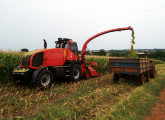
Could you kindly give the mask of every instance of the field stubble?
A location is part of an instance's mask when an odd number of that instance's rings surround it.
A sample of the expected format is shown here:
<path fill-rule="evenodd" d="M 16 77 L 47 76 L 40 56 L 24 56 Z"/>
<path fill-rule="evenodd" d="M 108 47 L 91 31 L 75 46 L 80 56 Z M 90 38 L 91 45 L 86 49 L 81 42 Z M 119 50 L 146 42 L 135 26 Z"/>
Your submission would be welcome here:
<path fill-rule="evenodd" d="M 113 85 L 112 80 L 112 75 L 108 73 L 101 77 L 87 80 L 83 80 L 73 83 L 64 83 L 60 85 L 55 83 L 49 90 L 41 91 L 37 89 L 30 89 L 25 87 L 9 86 L 5 86 L 0 88 L 0 102 L 1 114 L 1 118 L 24 118 L 29 117 L 41 119 L 48 118 L 71 119 L 75 119 L 75 117 L 79 118 L 88 119 L 95 119 L 99 115 L 105 112 L 105 109 L 111 109 L 110 105 L 120 100 L 121 97 L 125 95 L 132 90 L 135 86 L 123 83 L 124 84 Z M 37 113 L 36 115 L 33 113 Z"/>
<path fill-rule="evenodd" d="M 87 58 L 88 61 L 96 61 L 100 67 L 95 68 L 104 75 L 103 76 L 86 80 L 81 80 L 77 82 L 71 83 L 64 82 L 60 83 L 55 83 L 49 90 L 41 91 L 38 89 L 31 89 L 27 87 L 23 86 L 19 87 L 12 84 L 8 84 L 0 86 L 0 119 L 11 119 L 15 118 L 30 119 L 96 119 L 100 120 L 105 119 L 125 119 L 130 117 L 135 118 L 139 115 L 144 114 L 142 109 L 151 105 L 159 91 L 165 83 L 163 82 L 165 77 L 164 70 L 165 72 L 164 64 L 162 65 L 160 64 L 163 62 L 155 61 L 161 65 L 157 65 L 157 69 L 158 77 L 145 85 L 140 87 L 136 86 L 132 83 L 125 81 L 124 80 L 115 85 L 112 82 L 112 74 L 106 73 L 109 71 L 107 58 Z M 19 54 L 1 53 L 0 55 L 1 61 L 0 65 L 2 71 L 6 71 L 7 75 L 11 75 L 11 72 L 16 65 L 20 62 L 21 55 Z M 6 69 L 5 66 L 7 67 L 12 64 L 12 59 L 15 65 Z M 8 64 L 6 55 L 11 57 L 9 57 Z M 143 100 L 144 104 L 140 102 Z M 143 107 L 137 107 L 141 105 Z"/>

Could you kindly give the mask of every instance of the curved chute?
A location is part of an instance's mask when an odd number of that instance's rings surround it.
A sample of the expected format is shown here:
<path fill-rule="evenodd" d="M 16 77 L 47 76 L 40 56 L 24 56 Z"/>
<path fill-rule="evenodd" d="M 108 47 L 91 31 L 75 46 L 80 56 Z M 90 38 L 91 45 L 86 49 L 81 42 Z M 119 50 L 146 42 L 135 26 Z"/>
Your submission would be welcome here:
<path fill-rule="evenodd" d="M 81 62 L 83 65 L 85 61 L 85 57 L 87 45 L 90 41 L 97 37 L 105 34 L 108 33 L 117 31 L 130 30 L 133 32 L 134 31 L 132 27 L 128 26 L 130 27 L 118 28 L 109 30 L 101 32 L 89 38 L 84 44 L 82 49 L 81 58 Z"/>

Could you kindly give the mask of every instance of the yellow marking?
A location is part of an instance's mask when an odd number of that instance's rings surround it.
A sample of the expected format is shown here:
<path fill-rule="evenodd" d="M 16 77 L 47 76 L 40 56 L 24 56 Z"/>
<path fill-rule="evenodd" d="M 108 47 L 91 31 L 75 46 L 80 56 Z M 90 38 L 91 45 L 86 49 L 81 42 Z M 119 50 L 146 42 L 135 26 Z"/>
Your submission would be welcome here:
<path fill-rule="evenodd" d="M 26 72 L 30 70 L 30 69 L 25 68 L 22 68 L 20 69 L 17 70 L 16 68 L 13 72 Z"/>
<path fill-rule="evenodd" d="M 64 50 L 64 59 L 66 56 L 66 50 Z"/>

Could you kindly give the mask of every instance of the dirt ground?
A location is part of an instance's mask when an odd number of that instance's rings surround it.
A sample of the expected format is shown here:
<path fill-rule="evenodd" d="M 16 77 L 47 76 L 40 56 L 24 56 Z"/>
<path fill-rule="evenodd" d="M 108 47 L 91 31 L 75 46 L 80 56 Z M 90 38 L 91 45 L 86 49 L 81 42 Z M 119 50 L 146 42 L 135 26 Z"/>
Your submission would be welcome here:
<path fill-rule="evenodd" d="M 159 96 L 160 102 L 156 103 L 155 107 L 153 109 L 152 107 L 151 114 L 149 116 L 145 116 L 144 119 L 149 120 L 165 120 L 165 87 L 160 93 L 160 98 Z"/>

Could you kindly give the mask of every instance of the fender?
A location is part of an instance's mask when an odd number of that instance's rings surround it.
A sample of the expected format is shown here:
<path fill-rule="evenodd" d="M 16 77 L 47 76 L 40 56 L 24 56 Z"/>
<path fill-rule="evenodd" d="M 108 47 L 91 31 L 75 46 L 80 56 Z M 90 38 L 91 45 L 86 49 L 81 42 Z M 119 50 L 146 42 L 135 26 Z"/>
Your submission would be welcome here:
<path fill-rule="evenodd" d="M 70 69 L 74 64 L 78 64 L 81 65 L 81 63 L 82 62 L 78 61 L 73 60 L 69 65 Z"/>
<path fill-rule="evenodd" d="M 38 69 L 37 69 L 33 72 L 31 82 L 36 82 L 36 79 L 39 72 L 44 69 L 48 67 L 47 66 L 43 66 L 45 67 L 42 67 Z"/>
<path fill-rule="evenodd" d="M 68 66 L 69 68 L 73 66 L 74 64 L 78 64 L 81 65 L 81 62 L 79 61 L 74 60 L 72 61 L 66 61 L 64 64 L 64 66 Z"/>

